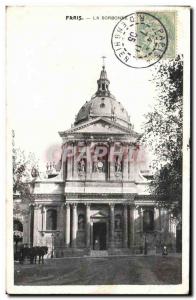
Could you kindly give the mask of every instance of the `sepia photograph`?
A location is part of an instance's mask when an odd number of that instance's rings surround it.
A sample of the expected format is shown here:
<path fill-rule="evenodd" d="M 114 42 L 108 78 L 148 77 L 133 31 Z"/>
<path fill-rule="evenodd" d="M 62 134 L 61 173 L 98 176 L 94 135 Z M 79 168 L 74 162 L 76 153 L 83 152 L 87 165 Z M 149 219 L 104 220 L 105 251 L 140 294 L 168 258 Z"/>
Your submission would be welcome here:
<path fill-rule="evenodd" d="M 120 294 L 129 295 L 154 294 L 189 294 L 190 198 L 190 7 L 147 6 L 143 7 L 111 6 L 74 6 L 6 6 L 6 95 L 7 117 L 7 275 L 6 289 L 8 294 L 78 294 L 95 295 Z"/>

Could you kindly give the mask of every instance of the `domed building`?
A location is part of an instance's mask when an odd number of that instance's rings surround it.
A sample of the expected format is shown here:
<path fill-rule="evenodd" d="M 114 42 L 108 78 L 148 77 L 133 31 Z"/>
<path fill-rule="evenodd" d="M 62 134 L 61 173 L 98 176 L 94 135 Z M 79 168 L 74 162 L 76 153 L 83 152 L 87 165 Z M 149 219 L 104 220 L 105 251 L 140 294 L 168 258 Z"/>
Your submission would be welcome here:
<path fill-rule="evenodd" d="M 156 253 L 160 251 L 163 243 L 170 243 L 171 250 L 175 248 L 175 224 L 173 224 L 169 214 L 164 209 L 157 206 L 148 189 L 149 182 L 141 171 L 141 162 L 144 158 L 142 149 L 138 142 L 140 135 L 134 131 L 127 111 L 123 106 L 110 92 L 110 85 L 104 65 L 97 83 L 97 90 L 90 100 L 83 105 L 76 116 L 74 126 L 67 130 L 59 132 L 62 142 L 62 152 L 58 173 L 46 179 L 37 178 L 34 184 L 33 194 L 34 198 L 29 216 L 27 235 L 25 240 L 29 245 L 49 246 L 49 256 L 62 257 L 68 255 L 94 255 L 132 254 L 146 253 Z"/>

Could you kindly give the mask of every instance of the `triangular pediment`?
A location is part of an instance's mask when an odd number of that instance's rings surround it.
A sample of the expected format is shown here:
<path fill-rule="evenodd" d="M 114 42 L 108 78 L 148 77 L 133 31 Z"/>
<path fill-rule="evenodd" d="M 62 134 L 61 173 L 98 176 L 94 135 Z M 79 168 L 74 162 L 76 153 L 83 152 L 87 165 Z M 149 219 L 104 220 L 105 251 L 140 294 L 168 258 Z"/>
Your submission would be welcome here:
<path fill-rule="evenodd" d="M 91 216 L 91 218 L 104 218 L 108 217 L 108 216 L 99 211 L 100 212 L 98 212 Z"/>
<path fill-rule="evenodd" d="M 115 133 L 125 133 L 124 130 L 121 129 L 116 127 L 116 126 L 112 124 L 112 125 L 107 122 L 103 120 L 99 120 L 99 121 L 92 123 L 94 124 L 89 124 L 89 125 L 79 129 L 75 131 L 83 133 L 103 133 L 105 134 L 110 133 L 108 134 Z"/>
<path fill-rule="evenodd" d="M 62 136 L 64 136 L 68 134 L 86 133 L 87 134 L 91 133 L 94 134 L 109 134 L 107 135 L 116 134 L 123 134 L 121 135 L 128 134 L 136 134 L 129 128 L 127 128 L 115 122 L 113 122 L 102 117 L 101 117 L 94 119 L 78 125 L 66 131 L 58 133 Z"/>

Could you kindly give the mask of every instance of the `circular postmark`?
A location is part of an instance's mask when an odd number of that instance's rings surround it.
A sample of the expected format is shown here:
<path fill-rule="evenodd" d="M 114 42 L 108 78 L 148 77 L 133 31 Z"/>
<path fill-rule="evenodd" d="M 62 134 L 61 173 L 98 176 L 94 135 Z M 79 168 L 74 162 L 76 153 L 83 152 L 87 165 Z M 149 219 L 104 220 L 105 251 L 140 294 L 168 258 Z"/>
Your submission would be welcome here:
<path fill-rule="evenodd" d="M 121 62 L 130 67 L 137 68 L 145 68 L 151 66 L 160 60 L 163 56 L 167 49 L 168 43 L 168 37 L 167 32 L 164 26 L 159 19 L 152 15 L 148 13 L 141 12 L 137 12 L 126 16 L 119 21 L 116 25 L 113 30 L 111 42 L 112 43 L 112 47 L 116 56 Z"/>

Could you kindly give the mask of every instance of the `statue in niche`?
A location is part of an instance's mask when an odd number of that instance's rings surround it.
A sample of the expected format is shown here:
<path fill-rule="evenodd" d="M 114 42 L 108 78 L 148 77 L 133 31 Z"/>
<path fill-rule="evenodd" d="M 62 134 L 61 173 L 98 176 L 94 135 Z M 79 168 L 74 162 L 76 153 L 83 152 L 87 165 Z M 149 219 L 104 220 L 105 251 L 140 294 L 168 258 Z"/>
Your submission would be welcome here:
<path fill-rule="evenodd" d="M 83 215 L 79 215 L 78 218 L 78 229 L 80 230 L 84 230 L 85 228 L 85 220 Z"/>
<path fill-rule="evenodd" d="M 118 220 L 117 218 L 115 221 L 115 229 L 117 230 L 121 229 L 120 222 L 119 218 Z"/>
<path fill-rule="evenodd" d="M 93 168 L 94 172 L 99 172 L 100 173 L 104 172 L 104 160 L 102 160 L 98 158 L 95 162 L 94 160 Z"/>
<path fill-rule="evenodd" d="M 117 173 L 122 171 L 121 160 L 119 156 L 116 157 L 115 166 L 115 172 L 117 172 Z"/>
<path fill-rule="evenodd" d="M 86 169 L 86 163 L 84 159 L 81 159 L 78 164 L 78 171 L 82 173 L 85 173 Z"/>
<path fill-rule="evenodd" d="M 115 230 L 121 230 L 122 228 L 122 221 L 121 214 L 120 216 L 119 214 L 115 216 Z"/>

